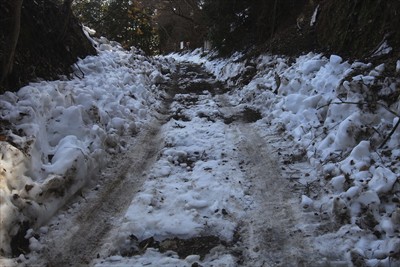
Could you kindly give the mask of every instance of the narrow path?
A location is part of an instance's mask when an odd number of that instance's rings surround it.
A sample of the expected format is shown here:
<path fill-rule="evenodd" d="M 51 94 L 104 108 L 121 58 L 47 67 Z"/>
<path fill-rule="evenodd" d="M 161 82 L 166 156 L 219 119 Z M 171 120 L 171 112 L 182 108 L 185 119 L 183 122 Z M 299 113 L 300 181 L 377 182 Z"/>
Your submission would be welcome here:
<path fill-rule="evenodd" d="M 60 216 L 68 219 L 52 220 L 47 234 L 43 235 L 41 241 L 44 246 L 39 266 L 84 266 L 96 264 L 100 266 L 118 266 L 120 259 L 139 267 L 147 249 L 163 251 L 173 250 L 180 256 L 180 262 L 170 266 L 189 266 L 186 257 L 194 254 L 203 257 L 213 254 L 213 262 L 218 262 L 218 257 L 227 257 L 228 266 L 322 266 L 307 241 L 307 233 L 302 232 L 299 226 L 302 222 L 298 196 L 291 192 L 289 182 L 281 174 L 278 162 L 271 152 L 267 140 L 261 136 L 253 123 L 261 116 L 249 107 L 235 107 L 230 104 L 223 85 L 217 82 L 199 66 L 188 64 L 180 64 L 169 83 L 161 87 L 169 93 L 169 98 L 164 100 L 165 105 L 155 119 L 140 132 L 124 155 L 116 155 L 110 161 L 110 166 L 103 171 L 97 191 L 84 199 L 79 200 L 82 204 L 72 203 L 71 213 L 67 208 Z M 178 217 L 193 224 L 193 232 L 187 229 L 175 229 L 166 222 L 154 218 L 163 218 L 179 225 Z M 173 199 L 169 190 L 190 197 L 181 204 L 182 199 Z M 115 238 L 122 235 L 130 244 L 126 247 L 119 245 Z M 123 252 L 126 258 L 119 256 L 108 262 L 107 258 Z M 145 231 L 155 236 L 140 237 Z M 229 192 L 229 196 L 218 196 L 220 189 L 223 194 Z M 153 196 L 149 204 L 144 200 L 149 196 Z M 171 202 L 173 208 L 162 210 Z M 169 160 L 175 155 L 180 156 L 173 160 Z M 145 223 L 154 221 L 154 226 Z M 207 195 L 215 199 L 202 198 Z M 196 139 L 198 144 L 190 143 Z M 139 192 L 145 194 L 138 197 Z"/>
<path fill-rule="evenodd" d="M 289 180 L 284 177 L 281 171 L 279 162 L 269 144 L 275 136 L 268 140 L 262 137 L 254 125 L 247 122 L 258 118 L 249 118 L 243 115 L 243 107 L 232 106 L 224 95 L 218 98 L 221 113 L 228 118 L 235 117 L 239 119 L 226 125 L 227 138 L 236 144 L 238 157 L 241 163 L 241 169 L 245 177 L 246 182 L 249 188 L 246 194 L 251 195 L 253 201 L 240 224 L 241 243 L 237 244 L 241 247 L 243 255 L 241 266 L 261 266 L 265 267 L 274 266 L 320 266 L 324 266 L 320 259 L 315 255 L 313 249 L 310 245 L 307 236 L 311 233 L 304 233 L 300 228 L 304 220 L 299 203 L 299 196 L 291 191 Z"/>
<path fill-rule="evenodd" d="M 162 141 L 162 137 L 160 134 L 160 128 L 162 124 L 158 119 L 155 119 L 142 130 L 128 150 L 122 155 L 115 155 L 110 161 L 111 166 L 104 170 L 100 179 L 100 186 L 96 187 L 97 193 L 80 201 L 82 202 L 77 213 L 71 215 L 68 220 L 62 220 L 63 225 L 59 225 L 56 220 L 51 221 L 48 234 L 46 234 L 41 242 L 46 245 L 43 251 L 42 260 L 45 264 L 38 263 L 37 266 L 85 266 L 94 258 L 96 258 L 97 253 L 109 231 L 115 227 L 119 217 L 123 215 L 130 203 L 133 196 L 141 186 L 145 178 L 143 174 L 154 162 L 159 151 Z"/>

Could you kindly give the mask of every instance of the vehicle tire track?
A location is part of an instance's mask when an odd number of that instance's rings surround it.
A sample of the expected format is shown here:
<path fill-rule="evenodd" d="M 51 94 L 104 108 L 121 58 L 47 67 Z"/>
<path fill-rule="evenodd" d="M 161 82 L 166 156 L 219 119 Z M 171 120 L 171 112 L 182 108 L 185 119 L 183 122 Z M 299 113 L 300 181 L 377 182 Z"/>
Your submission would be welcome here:
<path fill-rule="evenodd" d="M 241 266 L 270 267 L 279 266 L 283 267 L 290 266 L 307 266 L 319 267 L 326 266 L 318 256 L 307 238 L 312 233 L 306 233 L 300 229 L 300 225 L 306 223 L 299 203 L 299 196 L 292 192 L 290 182 L 282 176 L 279 163 L 271 151 L 268 141 L 261 137 L 255 125 L 240 119 L 226 126 L 226 131 L 230 133 L 229 137 L 237 146 L 238 159 L 242 162 L 242 171 L 246 178 L 248 190 L 247 194 L 251 196 L 253 202 L 247 211 L 246 215 L 239 224 L 239 231 L 240 241 L 237 245 L 242 252 Z M 217 100 L 220 104 L 220 112 L 226 117 L 242 117 L 238 115 L 244 108 L 232 105 L 225 96 L 219 96 Z"/>
<path fill-rule="evenodd" d="M 92 259 L 96 258 L 97 254 L 110 230 L 114 228 L 117 221 L 123 214 L 128 207 L 131 201 L 133 196 L 141 186 L 146 177 L 144 174 L 150 167 L 154 163 L 163 143 L 160 131 L 162 124 L 159 120 L 155 119 L 144 129 L 143 129 L 132 146 L 122 155 L 116 156 L 112 161 L 116 164 L 102 173 L 104 183 L 100 186 L 96 195 L 80 208 L 77 214 L 71 217 L 67 226 L 63 225 L 61 229 L 53 229 L 45 236 L 44 241 L 45 247 L 42 257 L 48 267 L 63 266 L 87 266 Z M 56 239 L 60 235 L 64 237 Z"/>
<path fill-rule="evenodd" d="M 250 185 L 249 193 L 255 201 L 248 214 L 241 223 L 240 234 L 242 238 L 243 258 L 244 266 L 320 266 L 324 266 L 316 256 L 315 251 L 307 240 L 307 234 L 298 228 L 302 221 L 302 215 L 298 197 L 291 192 L 289 181 L 282 177 L 278 162 L 274 159 L 267 143 L 258 133 L 256 129 L 248 124 L 238 122 L 231 126 L 232 130 L 238 141 L 238 148 L 239 158 L 245 159 L 244 172 Z"/>

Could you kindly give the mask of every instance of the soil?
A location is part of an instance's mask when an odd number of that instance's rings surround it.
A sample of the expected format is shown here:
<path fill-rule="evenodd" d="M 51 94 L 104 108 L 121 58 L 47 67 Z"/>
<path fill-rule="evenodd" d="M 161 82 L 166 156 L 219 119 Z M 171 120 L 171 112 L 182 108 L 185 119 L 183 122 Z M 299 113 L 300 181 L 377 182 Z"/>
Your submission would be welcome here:
<path fill-rule="evenodd" d="M 226 124 L 230 124 L 237 121 L 241 121 L 247 123 L 255 122 L 263 118 L 260 112 L 251 108 L 247 107 L 245 107 L 244 110 L 233 115 L 228 117 L 224 117 L 224 123 Z"/>
<path fill-rule="evenodd" d="M 315 0 L 313 1 L 308 1 L 304 4 L 303 9 L 299 14 L 295 23 L 287 24 L 283 27 L 278 28 L 274 35 L 266 43 L 259 46 L 252 52 L 256 54 L 268 52 L 296 57 L 302 54 L 312 51 L 339 55 L 347 59 L 374 60 L 381 62 L 393 61 L 392 59 L 398 59 L 400 55 L 400 33 L 397 28 L 400 23 L 400 18 L 397 13 L 400 8 L 400 2 L 395 0 L 382 1 L 370 0 L 343 1 L 329 0 L 321 1 Z M 373 54 L 386 39 L 393 50 L 387 55 L 379 57 L 372 57 Z M 312 15 L 318 6 L 317 20 L 314 26 L 310 25 Z"/>
<path fill-rule="evenodd" d="M 400 2 L 393 0 L 386 1 L 378 0 L 357 0 L 355 1 L 323 1 L 321 4 L 321 11 L 317 21 L 316 30 L 319 44 L 329 52 L 336 53 L 355 58 L 363 58 L 370 57 L 383 41 L 386 39 L 394 50 L 394 54 L 399 53 L 400 35 L 398 28 L 400 22 L 400 18 L 397 13 L 400 8 Z"/>
<path fill-rule="evenodd" d="M 21 29 L 15 56 L 15 61 L 13 71 L 4 84 L 0 85 L 0 94 L 6 90 L 15 91 L 29 82 L 38 79 L 50 80 L 59 78 L 60 75 L 68 75 L 72 71 L 71 66 L 76 62 L 78 58 L 83 58 L 96 52 L 94 48 L 83 32 L 82 27 L 78 21 L 74 16 L 68 16 L 68 10 L 63 6 L 56 5 L 55 1 L 47 0 L 37 0 L 35 1 L 23 1 L 21 16 Z M 6 1 L 0 1 L 0 28 L 0 58 L 3 58 L 3 46 L 10 36 L 7 30 L 11 25 L 8 25 L 9 9 Z"/>

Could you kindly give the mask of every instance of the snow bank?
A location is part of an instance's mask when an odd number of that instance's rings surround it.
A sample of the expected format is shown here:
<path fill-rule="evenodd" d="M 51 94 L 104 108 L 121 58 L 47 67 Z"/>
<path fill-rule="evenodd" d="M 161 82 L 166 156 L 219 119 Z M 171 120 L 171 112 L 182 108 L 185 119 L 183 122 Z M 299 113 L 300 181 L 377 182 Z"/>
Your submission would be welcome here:
<path fill-rule="evenodd" d="M 5 255 L 11 255 L 10 239 L 18 232 L 23 222 L 29 222 L 30 226 L 36 228 L 44 223 L 73 195 L 87 183 L 101 166 L 107 153 L 124 151 L 123 137 L 135 135 L 143 123 L 150 118 L 151 110 L 158 108 L 155 78 L 160 76 L 161 62 L 145 57 L 139 50 L 125 51 L 116 43 L 101 38 L 97 43 L 99 54 L 78 61 L 75 66 L 74 78 L 69 80 L 63 77 L 58 81 L 32 83 L 15 93 L 7 92 L 0 96 L 0 212 L 1 216 L 0 227 L 0 251 Z"/>
<path fill-rule="evenodd" d="M 399 120 L 400 106 L 398 95 L 399 79 L 394 77 L 381 77 L 386 64 L 376 66 L 360 62 L 348 63 L 335 54 L 328 58 L 318 54 L 311 53 L 299 57 L 293 61 L 284 57 L 264 55 L 248 60 L 240 60 L 237 55 L 225 60 L 219 59 L 213 60 L 211 56 L 202 56 L 196 51 L 187 55 L 172 54 L 171 57 L 179 61 L 192 61 L 203 64 L 219 79 L 237 86 L 230 94 L 233 106 L 246 103 L 260 110 L 264 118 L 257 123 L 261 130 L 271 128 L 278 132 L 284 132 L 285 138 L 305 149 L 307 159 L 318 174 L 317 179 L 311 175 L 303 177 L 301 183 L 306 184 L 318 182 L 319 192 L 309 192 L 298 197 L 307 214 L 329 214 L 328 222 L 320 221 L 316 224 L 329 230 L 319 235 L 316 247 L 328 257 L 334 257 L 354 262 L 359 258 L 368 266 L 392 266 L 399 263 L 400 241 L 398 234 L 400 229 L 398 192 L 400 188 L 398 183 L 400 170 L 400 128 L 393 132 L 391 137 L 382 148 L 380 146 Z M 237 76 L 242 75 L 246 65 L 255 65 L 257 70 L 248 84 L 244 86 L 237 83 Z M 399 60 L 395 68 L 399 69 Z"/>

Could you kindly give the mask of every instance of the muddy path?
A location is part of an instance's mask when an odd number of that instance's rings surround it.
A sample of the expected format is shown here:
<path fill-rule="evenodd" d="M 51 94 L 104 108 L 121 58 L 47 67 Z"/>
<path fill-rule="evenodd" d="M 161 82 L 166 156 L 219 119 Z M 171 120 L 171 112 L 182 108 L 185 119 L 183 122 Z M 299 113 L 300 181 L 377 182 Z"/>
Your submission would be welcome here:
<path fill-rule="evenodd" d="M 124 155 L 117 155 L 112 158 L 108 167 L 103 171 L 99 180 L 99 185 L 93 189 L 97 193 L 84 198 L 72 200 L 71 206 L 74 207 L 74 202 L 78 201 L 82 203 L 77 210 L 67 210 L 65 215 L 61 214 L 61 217 L 68 216 L 69 220 L 62 220 L 63 225 L 61 225 L 54 219 L 50 224 L 48 235 L 43 236 L 42 242 L 46 245 L 42 256 L 43 266 L 85 266 L 94 258 L 96 258 L 98 250 L 110 230 L 118 223 L 118 219 L 124 212 L 129 205 L 132 197 L 144 181 L 144 177 L 143 173 L 148 169 L 155 160 L 162 142 L 162 137 L 159 132 L 161 124 L 159 120 L 155 119 L 141 132 L 135 141 Z"/>
<path fill-rule="evenodd" d="M 278 162 L 273 156 L 266 142 L 257 132 L 257 130 L 242 123 L 233 126 L 233 133 L 238 140 L 239 138 L 238 150 L 239 156 L 246 160 L 243 169 L 248 182 L 252 185 L 249 190 L 255 202 L 249 211 L 247 216 L 241 223 L 240 233 L 244 250 L 243 266 L 323 266 L 318 263 L 319 260 L 313 256 L 313 251 L 310 245 L 307 241 L 307 233 L 302 232 L 297 226 L 302 221 L 302 216 L 298 197 L 291 192 L 289 183 L 281 174 Z"/>
<path fill-rule="evenodd" d="M 109 164 L 100 175 L 98 183 L 86 197 L 78 196 L 52 221 L 41 235 L 40 240 L 43 246 L 39 262 L 31 263 L 30 266 L 85 266 L 92 265 L 95 258 L 110 256 L 112 252 L 117 250 L 110 241 L 117 231 L 124 215 L 136 193 L 140 191 L 144 182 L 148 179 L 147 173 L 155 164 L 160 156 L 160 152 L 166 145 L 164 141 L 166 134 L 162 127 L 170 120 L 181 121 L 191 120 L 185 114 L 197 105 L 199 97 L 208 98 L 218 104 L 216 110 L 209 113 L 199 112 L 195 115 L 210 123 L 223 123 L 221 134 L 230 147 L 236 147 L 225 156 L 229 166 L 239 166 L 237 171 L 245 180 L 246 193 L 251 199 L 251 204 L 246 204 L 245 215 L 238 221 L 234 240 L 220 240 L 215 231 L 209 236 L 205 233 L 187 240 L 173 239 L 156 242 L 152 239 L 141 241 L 143 253 L 148 247 L 162 251 L 172 250 L 183 257 L 193 254 L 198 254 L 203 258 L 215 247 L 235 257 L 237 266 L 322 266 L 307 239 L 311 234 L 298 229 L 303 222 L 299 201 L 299 195 L 292 192 L 288 180 L 282 175 L 276 155 L 271 150 L 269 142 L 274 142 L 263 137 L 253 123 L 261 118 L 261 115 L 250 107 L 244 106 L 237 107 L 230 104 L 229 99 L 225 94 L 227 90 L 222 83 L 215 81 L 212 76 L 199 66 L 187 63 L 179 65 L 170 82 L 159 87 L 169 93 L 164 102 L 164 106 L 131 142 L 128 150 L 123 154 L 115 155 L 108 160 Z M 177 94 L 182 107 L 171 111 L 170 107 Z M 174 244 L 165 248 L 165 242 Z"/>
<path fill-rule="evenodd" d="M 299 195 L 293 192 L 290 182 L 282 171 L 279 160 L 278 155 L 270 144 L 281 138 L 276 135 L 263 135 L 259 133 L 259 129 L 253 123 L 261 118 L 257 111 L 247 108 L 232 106 L 224 95 L 218 97 L 220 109 L 226 123 L 227 138 L 231 139 L 237 146 L 237 157 L 241 164 L 241 169 L 249 186 L 247 194 L 252 196 L 253 202 L 243 220 L 239 222 L 239 231 L 240 241 L 237 245 L 241 248 L 242 254 L 239 266 L 326 266 L 315 253 L 313 248 L 309 241 L 310 232 L 306 232 L 300 227 L 306 223 L 299 202 Z"/>

